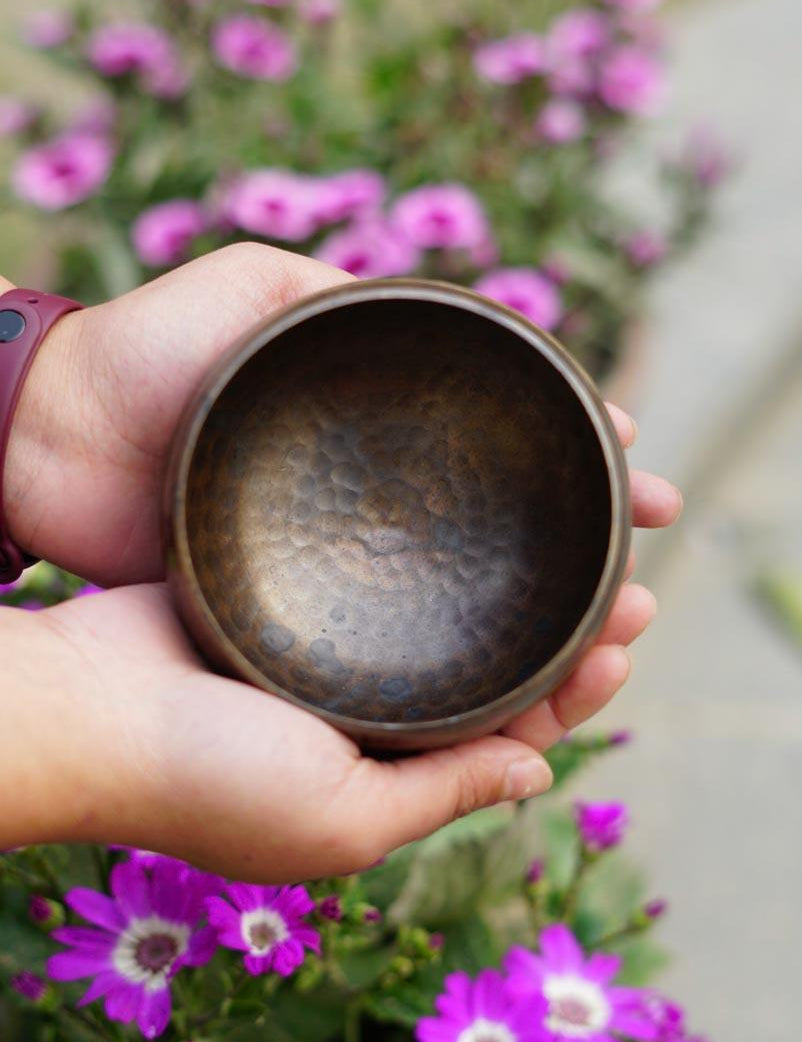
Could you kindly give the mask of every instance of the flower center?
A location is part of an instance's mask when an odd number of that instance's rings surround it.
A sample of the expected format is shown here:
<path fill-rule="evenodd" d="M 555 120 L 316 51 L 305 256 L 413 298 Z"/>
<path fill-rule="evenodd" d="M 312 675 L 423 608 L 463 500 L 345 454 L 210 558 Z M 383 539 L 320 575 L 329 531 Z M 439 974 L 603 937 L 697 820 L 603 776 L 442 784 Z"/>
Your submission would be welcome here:
<path fill-rule="evenodd" d="M 266 955 L 278 944 L 287 938 L 288 932 L 284 919 L 277 911 L 267 908 L 260 908 L 252 911 L 243 913 L 241 921 L 241 930 L 243 938 L 249 946 L 252 954 L 257 955 Z"/>
<path fill-rule="evenodd" d="M 149 990 L 157 990 L 167 986 L 169 972 L 177 959 L 187 950 L 190 934 L 189 925 L 167 921 L 154 914 L 146 918 L 132 919 L 120 936 L 112 955 L 112 962 L 116 971 L 129 982 L 143 985 Z"/>
<path fill-rule="evenodd" d="M 549 1009 L 546 1021 L 547 1028 L 556 1034 L 579 1039 L 591 1037 L 607 1027 L 611 1012 L 609 1004 L 601 988 L 594 982 L 581 977 L 570 975 L 561 976 L 551 975 L 544 982 L 544 994 L 549 1003 Z"/>
<path fill-rule="evenodd" d="M 517 1037 L 506 1024 L 492 1021 L 480 1017 L 463 1030 L 455 1042 L 517 1042 Z"/>
<path fill-rule="evenodd" d="M 134 956 L 139 966 L 153 973 L 158 973 L 170 965 L 178 953 L 178 948 L 175 938 L 167 934 L 154 934 L 144 938 L 136 944 Z"/>

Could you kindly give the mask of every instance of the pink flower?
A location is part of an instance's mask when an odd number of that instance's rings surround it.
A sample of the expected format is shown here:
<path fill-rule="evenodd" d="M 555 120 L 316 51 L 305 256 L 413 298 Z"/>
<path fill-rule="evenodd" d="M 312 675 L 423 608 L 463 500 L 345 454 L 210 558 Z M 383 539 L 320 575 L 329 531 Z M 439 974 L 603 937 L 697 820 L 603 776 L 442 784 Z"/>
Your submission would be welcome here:
<path fill-rule="evenodd" d="M 609 19 L 603 14 L 588 8 L 578 8 L 566 12 L 554 20 L 548 33 L 547 44 L 550 62 L 556 64 L 562 61 L 597 54 L 608 45 L 610 38 Z"/>
<path fill-rule="evenodd" d="M 588 851 L 599 852 L 618 845 L 622 840 L 629 821 L 629 812 L 625 804 L 616 802 L 604 803 L 587 803 L 579 801 L 575 804 L 575 819 L 582 843 Z"/>
<path fill-rule="evenodd" d="M 664 70 L 660 62 L 652 55 L 640 48 L 630 45 L 622 45 L 610 51 L 601 64 L 599 79 L 599 95 L 607 106 L 617 111 L 645 114 L 653 112 L 664 91 Z"/>
<path fill-rule="evenodd" d="M 71 122 L 71 130 L 93 134 L 109 134 L 114 128 L 117 117 L 117 108 L 113 100 L 105 95 L 97 95 L 87 102 Z"/>
<path fill-rule="evenodd" d="M 357 168 L 326 177 L 317 178 L 315 182 L 315 192 L 317 197 L 316 210 L 319 221 L 323 224 L 340 222 L 345 219 L 378 210 L 383 202 L 386 192 L 385 184 L 382 176 L 370 169 Z"/>
<path fill-rule="evenodd" d="M 548 85 L 552 92 L 558 96 L 585 97 L 593 93 L 595 82 L 595 74 L 593 66 L 586 58 L 577 57 L 569 59 L 561 59 L 553 64 L 548 76 Z"/>
<path fill-rule="evenodd" d="M 209 877 L 186 866 L 158 863 L 149 871 L 134 861 L 115 866 L 111 874 L 112 897 L 82 887 L 69 891 L 65 900 L 72 910 L 94 925 L 90 926 L 67 926 L 54 931 L 52 937 L 71 948 L 49 958 L 46 972 L 54 980 L 69 981 L 90 977 L 94 979 L 79 1005 L 105 997 L 105 1011 L 108 1019 L 129 1023 L 135 1020 L 145 1038 L 154 1039 L 166 1030 L 171 1014 L 170 980 L 181 967 L 204 965 L 212 956 L 217 944 L 214 928 L 199 925 L 210 890 Z"/>
<path fill-rule="evenodd" d="M 28 129 L 38 116 L 38 111 L 36 107 L 14 96 L 0 96 L 0 138 L 16 135 Z"/>
<path fill-rule="evenodd" d="M 30 46 L 40 49 L 51 49 L 62 45 L 72 36 L 74 29 L 74 23 L 72 15 L 68 11 L 52 10 L 40 10 L 32 13 L 24 20 L 22 30 L 23 38 Z"/>
<path fill-rule="evenodd" d="M 121 22 L 100 27 L 91 35 L 88 45 L 88 58 L 93 67 L 102 75 L 113 78 L 125 75 L 135 75 L 142 88 L 155 96 L 163 98 L 173 98 L 182 93 L 186 86 L 187 80 L 181 68 L 179 58 L 172 39 L 160 29 L 147 23 Z"/>
<path fill-rule="evenodd" d="M 275 8 L 280 8 L 289 6 L 293 0 L 247 0 L 247 2 L 257 6 L 263 6 Z"/>
<path fill-rule="evenodd" d="M 304 21 L 313 25 L 321 25 L 329 22 L 338 16 L 341 10 L 341 0 L 298 0 L 298 15 Z"/>
<path fill-rule="evenodd" d="M 445 183 L 419 187 L 399 197 L 392 208 L 391 219 L 412 244 L 422 249 L 442 248 L 447 249 L 470 249 L 484 245 L 490 237 L 486 215 L 478 198 L 466 186 L 456 183 Z"/>
<path fill-rule="evenodd" d="M 520 267 L 499 269 L 484 276 L 475 284 L 475 290 L 519 312 L 534 323 L 544 329 L 549 330 L 556 326 L 562 315 L 562 305 L 560 293 L 554 283 L 535 268 Z"/>
<path fill-rule="evenodd" d="M 149 266 L 158 267 L 177 263 L 185 258 L 191 241 L 204 231 L 206 222 L 202 207 L 191 199 L 175 199 L 151 207 L 141 213 L 134 223 L 131 234 L 135 251 L 142 262 Z"/>
<path fill-rule="evenodd" d="M 305 921 L 305 916 L 315 908 L 315 904 L 303 886 L 266 887 L 234 882 L 225 889 L 227 900 L 217 897 L 209 897 L 206 903 L 210 923 L 217 929 L 220 945 L 246 953 L 243 961 L 247 971 L 255 976 L 272 970 L 282 976 L 287 976 L 300 966 L 305 957 L 304 948 L 320 953 L 320 934 Z"/>
<path fill-rule="evenodd" d="M 663 235 L 654 229 L 643 229 L 630 235 L 624 242 L 624 251 L 630 263 L 639 268 L 651 267 L 663 260 L 668 251 L 668 245 Z"/>
<path fill-rule="evenodd" d="M 247 15 L 235 15 L 217 22 L 212 31 L 212 47 L 216 58 L 222 66 L 239 75 L 248 78 L 277 81 L 287 80 L 295 71 L 297 63 L 293 44 L 279 28 L 260 18 Z"/>
<path fill-rule="evenodd" d="M 315 179 L 277 168 L 264 168 L 244 175 L 230 186 L 224 205 L 225 215 L 237 226 L 249 232 L 271 239 L 293 242 L 300 242 L 310 237 L 316 230 L 318 225 L 316 184 Z"/>
<path fill-rule="evenodd" d="M 546 64 L 545 48 L 542 38 L 533 33 L 524 32 L 512 36 L 482 44 L 474 51 L 474 65 L 478 74 L 488 81 L 500 84 L 513 84 L 544 71 Z"/>
<path fill-rule="evenodd" d="M 74 205 L 95 193 L 106 180 L 113 160 L 113 150 L 108 140 L 97 135 L 71 133 L 24 152 L 12 172 L 12 187 L 19 197 L 45 210 L 54 211 Z"/>
<path fill-rule="evenodd" d="M 326 238 L 315 253 L 317 258 L 362 278 L 405 275 L 414 270 L 420 261 L 420 250 L 415 246 L 393 225 L 380 218 L 359 221 L 345 229 L 335 232 Z"/>
<path fill-rule="evenodd" d="M 585 112 L 582 106 L 577 102 L 568 98 L 554 97 L 545 103 L 539 114 L 535 123 L 535 131 L 543 140 L 553 143 L 564 143 L 576 140 L 584 135 L 586 125 Z"/>
<path fill-rule="evenodd" d="M 544 1021 L 549 1042 L 609 1042 L 620 1035 L 645 1042 L 655 1039 L 655 1033 L 642 1012 L 644 993 L 636 989 L 610 985 L 619 970 L 621 957 L 597 952 L 586 958 L 574 935 L 564 924 L 559 923 L 541 930 L 538 955 L 522 947 L 512 947 L 503 962 L 508 973 L 507 988 L 512 997 L 543 996 L 548 1006 Z"/>

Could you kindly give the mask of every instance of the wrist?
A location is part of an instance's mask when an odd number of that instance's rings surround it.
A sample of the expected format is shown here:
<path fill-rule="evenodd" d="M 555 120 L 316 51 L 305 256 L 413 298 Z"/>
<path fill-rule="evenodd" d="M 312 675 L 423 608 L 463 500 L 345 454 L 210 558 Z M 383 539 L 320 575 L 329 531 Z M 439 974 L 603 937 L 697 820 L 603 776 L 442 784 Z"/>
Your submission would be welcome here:
<path fill-rule="evenodd" d="M 76 424 L 75 394 L 72 390 L 77 373 L 77 344 L 82 312 L 76 311 L 61 316 L 48 331 L 40 344 L 23 384 L 11 425 L 2 477 L 5 519 L 11 539 L 25 552 L 40 557 L 58 558 L 58 546 L 51 546 L 51 535 L 59 529 L 57 504 L 67 502 L 70 492 L 65 476 L 70 459 L 81 450 Z M 0 291 L 5 292 L 8 287 L 0 286 Z"/>

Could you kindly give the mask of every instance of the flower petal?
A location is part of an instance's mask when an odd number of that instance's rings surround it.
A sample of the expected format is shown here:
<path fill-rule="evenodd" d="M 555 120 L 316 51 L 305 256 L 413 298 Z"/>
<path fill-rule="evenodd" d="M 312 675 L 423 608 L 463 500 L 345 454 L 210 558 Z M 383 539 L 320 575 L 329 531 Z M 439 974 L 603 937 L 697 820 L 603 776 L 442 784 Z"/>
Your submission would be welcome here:
<path fill-rule="evenodd" d="M 111 952 L 117 941 L 116 936 L 91 927 L 73 926 L 66 926 L 52 930 L 51 937 L 61 943 L 88 950 L 91 953 Z"/>
<path fill-rule="evenodd" d="M 619 971 L 622 961 L 621 957 L 613 954 L 597 952 L 590 956 L 583 969 L 583 976 L 600 984 L 607 984 Z"/>
<path fill-rule="evenodd" d="M 539 937 L 539 944 L 550 969 L 557 972 L 582 972 L 584 958 L 582 950 L 570 929 L 560 922 L 542 930 Z"/>
<path fill-rule="evenodd" d="M 272 903 L 272 892 L 266 901 L 262 891 L 276 892 L 277 888 L 264 888 L 254 885 L 242 883 L 232 883 L 226 887 L 226 893 L 236 907 L 243 911 L 251 911 L 263 905 Z"/>
<path fill-rule="evenodd" d="M 115 971 L 110 969 L 97 975 L 83 996 L 78 1000 L 77 1005 L 81 1007 L 90 1003 L 107 994 L 119 981 L 119 974 Z"/>
<path fill-rule="evenodd" d="M 145 992 L 137 1018 L 137 1023 L 142 1033 L 146 1039 L 155 1039 L 164 1032 L 168 1025 L 172 1010 L 171 995 L 168 987 L 150 992 Z"/>
<path fill-rule="evenodd" d="M 98 926 L 103 927 L 115 933 L 121 932 L 126 927 L 126 920 L 115 902 L 108 896 L 88 888 L 73 888 L 66 896 L 66 902 L 71 909 L 88 921 Z"/>
<path fill-rule="evenodd" d="M 242 936 L 241 923 L 241 914 L 220 897 L 212 897 L 207 899 L 205 903 L 210 924 L 216 929 L 220 943 L 228 947 L 238 950 L 247 951 L 249 946 Z"/>
<path fill-rule="evenodd" d="M 105 1008 L 106 1016 L 111 1020 L 115 1020 L 124 1023 L 129 1023 L 136 1017 L 145 994 L 145 988 L 140 984 L 134 984 L 119 977 L 117 981 L 109 990 L 105 999 Z"/>
<path fill-rule="evenodd" d="M 109 958 L 107 953 L 74 950 L 57 953 L 49 958 L 47 964 L 47 975 L 54 980 L 68 981 L 75 980 L 85 977 L 93 977 L 109 968 Z"/>
<path fill-rule="evenodd" d="M 213 926 L 207 926 L 194 933 L 190 939 L 188 950 L 180 961 L 182 965 L 197 967 L 204 965 L 212 958 L 218 946 L 218 932 Z"/>
<path fill-rule="evenodd" d="M 149 886 L 149 881 L 146 869 L 139 860 L 133 860 L 116 865 L 112 870 L 111 877 L 111 887 L 115 898 L 123 914 L 130 918 L 146 918 L 154 912 L 150 901 Z"/>

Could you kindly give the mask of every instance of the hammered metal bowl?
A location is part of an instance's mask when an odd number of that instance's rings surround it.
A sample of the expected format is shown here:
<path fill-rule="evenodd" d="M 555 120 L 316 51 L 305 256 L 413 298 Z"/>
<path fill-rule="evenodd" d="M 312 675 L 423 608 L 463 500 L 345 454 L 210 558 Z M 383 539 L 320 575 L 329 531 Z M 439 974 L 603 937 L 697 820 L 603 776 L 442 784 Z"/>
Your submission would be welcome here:
<path fill-rule="evenodd" d="M 556 342 L 517 314 L 464 289 L 420 279 L 353 282 L 303 301 L 272 318 L 233 347 L 202 386 L 177 435 L 167 486 L 168 570 L 183 618 L 201 649 L 217 667 L 319 714 L 369 747 L 405 749 L 442 745 L 494 730 L 563 680 L 601 627 L 623 576 L 630 531 L 628 487 L 623 455 L 604 406 L 588 377 Z"/>

